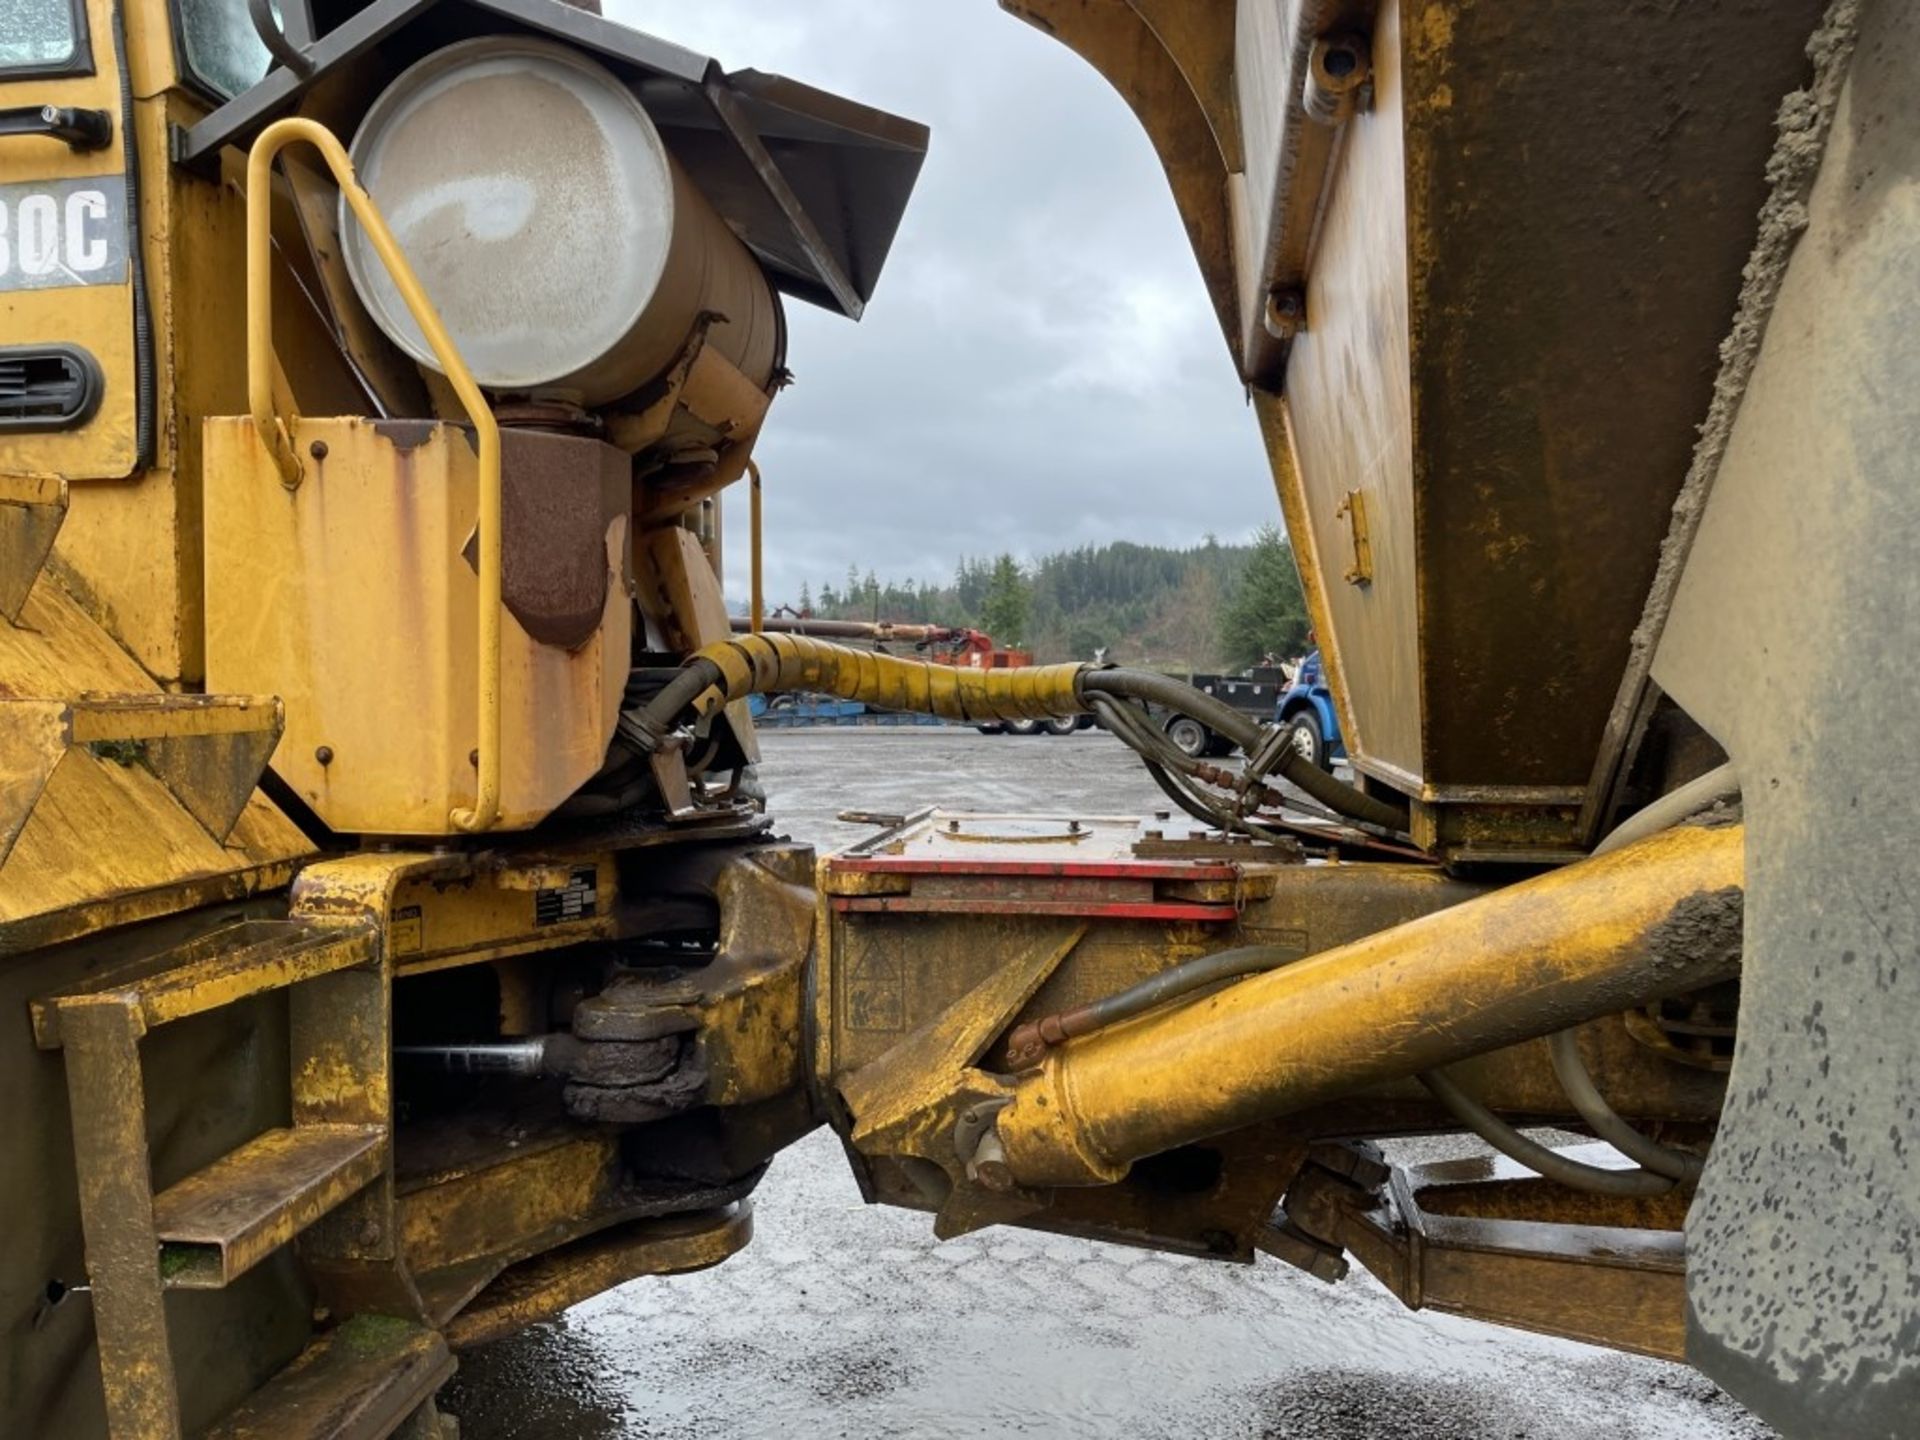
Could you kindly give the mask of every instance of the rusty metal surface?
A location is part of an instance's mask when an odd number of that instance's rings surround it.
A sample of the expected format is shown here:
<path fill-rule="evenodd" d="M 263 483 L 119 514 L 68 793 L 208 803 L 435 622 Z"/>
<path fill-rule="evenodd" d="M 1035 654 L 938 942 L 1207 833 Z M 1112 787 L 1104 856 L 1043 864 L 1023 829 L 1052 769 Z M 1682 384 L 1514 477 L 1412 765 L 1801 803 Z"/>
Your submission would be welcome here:
<path fill-rule="evenodd" d="M 691 1273 L 720 1263 L 745 1247 L 754 1233 L 752 1202 L 743 1200 L 721 1210 L 631 1222 L 550 1251 L 505 1271 L 444 1327 L 448 1343 L 456 1349 L 489 1343 L 551 1317 L 582 1300 L 641 1277 Z"/>
<path fill-rule="evenodd" d="M 481 486 L 472 442 L 452 425 L 341 419 L 295 419 L 294 448 L 306 458 L 311 477 L 289 499 L 249 417 L 207 420 L 207 649 L 210 684 L 229 690 L 259 687 L 284 699 L 288 724 L 273 769 L 326 824 L 344 833 L 446 834 L 449 811 L 475 798 L 478 725 L 476 642 L 478 577 L 461 552 L 476 528 Z M 611 739 L 631 657 L 632 608 L 625 591 L 629 539 L 622 506 L 603 492 L 599 559 L 607 580 L 600 622 L 573 650 L 547 645 L 505 620 L 501 627 L 502 825 L 524 829 L 545 817 L 599 770 Z M 595 442 L 530 435 L 528 450 L 595 447 Z M 597 446 L 586 489 L 609 483 Z"/>
<path fill-rule="evenodd" d="M 590 439 L 507 428 L 502 432 L 502 601 L 524 630 L 538 642 L 571 651 L 587 641 L 601 622 L 610 578 L 606 539 L 609 525 L 623 518 L 631 503 L 631 464 L 624 452 Z M 462 552 L 472 564 L 474 544 L 470 540 Z"/>
<path fill-rule="evenodd" d="M 1585 785 L 1714 379 L 1763 197 L 1775 108 L 1809 73 L 1803 50 L 1825 0 L 1777 0 L 1635 11 L 1632 20 L 1579 3 L 1496 6 L 1425 2 L 1406 6 L 1407 168 L 1411 378 L 1418 429 L 1412 481 L 1417 509 L 1425 779 L 1438 784 Z"/>
<path fill-rule="evenodd" d="M 1530 861 L 1576 853 L 1592 837 L 1578 818 L 1540 835 L 1521 812 L 1532 807 L 1579 811 L 1712 381 L 1762 197 L 1775 108 L 1807 72 L 1801 51 L 1822 0 L 1757 0 L 1622 14 L 1577 3 L 1507 6 L 1424 0 L 1239 8 L 1230 53 L 1239 147 L 1221 145 L 1207 129 L 1218 43 L 1198 44 L 1199 7 L 1183 29 L 1156 27 L 1162 6 L 1104 3 L 1008 5 L 1080 53 L 1122 90 L 1161 152 L 1223 327 L 1248 369 L 1357 768 L 1387 785 L 1439 805 L 1475 807 L 1475 838 L 1454 839 L 1436 822 L 1428 842 L 1452 856 Z M 1302 106 L 1303 77 L 1337 31 L 1371 40 L 1371 78 L 1348 106 Z M 1370 565 L 1359 560 L 1347 517 L 1365 511 Z"/>
<path fill-rule="evenodd" d="M 1408 473 L 1412 463 L 1413 399 L 1405 362 L 1408 332 L 1406 162 L 1399 6 L 1387 4 L 1374 31 L 1373 104 L 1348 126 L 1331 190 L 1274 203 L 1319 213 L 1317 262 L 1302 280 L 1309 323 L 1289 347 L 1283 400 L 1268 392 L 1259 411 L 1290 535 L 1335 693 L 1343 699 L 1342 730 L 1349 750 L 1371 774 L 1420 775 L 1422 703 L 1418 672 L 1414 519 L 1410 490 L 1383 478 Z M 1358 588 L 1342 580 L 1353 558 L 1349 528 L 1338 512 L 1349 493 L 1367 495 L 1370 583 Z M 1301 121 L 1287 127 L 1317 133 L 1320 128 Z M 1304 263 L 1304 236 L 1291 243 Z"/>
<path fill-rule="evenodd" d="M 1559 1186 L 1477 1158 L 1398 1171 L 1375 1193 L 1311 1164 L 1285 1197 L 1286 1213 L 1310 1235 L 1343 1244 L 1406 1304 L 1581 1340 L 1664 1359 L 1683 1359 L 1686 1257 L 1683 1239 L 1672 1226 L 1645 1228 L 1629 1203 L 1614 1201 L 1618 1212 L 1574 1223 L 1556 1214 Z M 1475 1204 L 1492 1174 L 1520 1193 L 1503 1196 L 1491 1214 Z M 1606 1146 L 1577 1146 L 1566 1152 L 1590 1163 L 1622 1164 Z"/>
<path fill-rule="evenodd" d="M 181 1435 L 180 1400 L 170 1347 L 158 1264 L 139 1047 L 145 1026 L 136 1008 L 113 995 L 79 1000 L 66 1014 L 67 1083 L 82 1220 L 87 1236 L 87 1264 L 109 1431 L 116 1437 L 165 1440 Z"/>
<path fill-rule="evenodd" d="M 1761 196 L 1774 108 L 1805 72 L 1800 48 L 1821 7 L 1812 0 L 1708 10 L 1696 6 L 1629 22 L 1571 5 L 1548 11 L 1436 3 L 1384 5 L 1375 30 L 1374 107 L 1354 121 L 1326 202 L 1308 289 L 1308 323 L 1288 360 L 1286 409 L 1304 495 L 1288 512 L 1311 532 L 1314 580 L 1354 723 L 1348 742 L 1361 768 L 1400 789 L 1452 804 L 1501 800 L 1578 806 L 1709 393 Z M 1369 510 L 1373 580 L 1364 589 L 1336 582 L 1353 542 L 1339 510 L 1357 492 Z M 1576 826 L 1504 846 L 1546 854 L 1578 847 Z M 1487 810 L 1479 828 L 1496 838 L 1528 822 L 1517 811 Z M 1462 854 L 1473 846 L 1436 834 L 1433 843 Z"/>
<path fill-rule="evenodd" d="M 387 1317 L 365 1316 L 350 1320 L 318 1339 L 269 1384 L 208 1431 L 208 1440 L 385 1440 L 453 1374 L 455 1364 L 438 1332 Z"/>
<path fill-rule="evenodd" d="M 153 1201 L 154 1226 L 161 1246 L 161 1272 L 168 1289 L 212 1289 L 224 1287 L 374 1178 L 385 1166 L 386 1127 L 303 1125 L 267 1131 L 208 1167 L 158 1194 Z"/>
<path fill-rule="evenodd" d="M 65 1015 L 96 997 L 128 1006 L 140 1016 L 142 1027 L 157 1026 L 236 1003 L 243 999 L 343 969 L 366 964 L 377 956 L 375 931 L 370 926 L 293 920 L 247 920 L 209 932 L 182 946 L 94 976 L 72 992 L 34 1002 L 33 1015 L 36 1041 L 45 1049 L 63 1044 Z"/>

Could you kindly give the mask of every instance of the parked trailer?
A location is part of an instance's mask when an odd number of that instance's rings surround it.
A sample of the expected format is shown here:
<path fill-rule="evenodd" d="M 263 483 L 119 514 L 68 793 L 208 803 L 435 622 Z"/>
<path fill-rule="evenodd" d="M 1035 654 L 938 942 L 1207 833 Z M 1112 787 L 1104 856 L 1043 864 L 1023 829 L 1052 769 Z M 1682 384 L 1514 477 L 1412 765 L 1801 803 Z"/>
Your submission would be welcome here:
<path fill-rule="evenodd" d="M 1187 681 L 1194 688 L 1262 722 L 1273 720 L 1277 702 L 1290 683 L 1287 671 L 1278 666 L 1256 666 L 1238 675 L 1192 674 Z M 1196 717 L 1164 711 L 1157 714 L 1169 738 L 1188 756 L 1223 755 L 1231 753 L 1231 743 Z"/>

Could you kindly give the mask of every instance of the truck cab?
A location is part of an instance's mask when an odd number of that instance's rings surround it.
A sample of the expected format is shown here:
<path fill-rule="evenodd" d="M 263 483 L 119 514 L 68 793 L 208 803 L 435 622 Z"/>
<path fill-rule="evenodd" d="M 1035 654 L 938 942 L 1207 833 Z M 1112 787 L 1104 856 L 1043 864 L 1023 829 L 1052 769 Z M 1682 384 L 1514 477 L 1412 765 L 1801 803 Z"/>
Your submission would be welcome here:
<path fill-rule="evenodd" d="M 1289 741 L 1300 754 L 1325 770 L 1332 771 L 1336 762 L 1345 758 L 1346 751 L 1320 651 L 1316 648 L 1298 663 L 1291 682 L 1277 698 L 1274 714 L 1276 722 L 1286 728 Z"/>

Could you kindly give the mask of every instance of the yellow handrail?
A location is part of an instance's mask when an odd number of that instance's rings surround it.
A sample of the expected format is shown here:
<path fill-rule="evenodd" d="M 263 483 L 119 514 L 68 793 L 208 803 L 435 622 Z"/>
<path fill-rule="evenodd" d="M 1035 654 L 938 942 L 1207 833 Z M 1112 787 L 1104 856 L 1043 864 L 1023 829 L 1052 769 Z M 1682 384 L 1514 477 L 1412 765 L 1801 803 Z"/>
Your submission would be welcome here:
<path fill-rule="evenodd" d="M 478 793 L 472 808 L 454 808 L 449 820 L 461 832 L 489 830 L 499 815 L 501 727 L 501 599 L 502 575 L 500 434 L 494 415 L 369 194 L 359 185 L 346 152 L 332 132 L 315 120 L 293 117 L 273 122 L 256 138 L 249 155 L 247 189 L 248 388 L 251 416 L 289 491 L 300 486 L 304 472 L 287 427 L 275 412 L 272 383 L 271 252 L 271 167 L 280 150 L 302 140 L 317 148 L 476 428 L 479 470 L 478 583 Z"/>

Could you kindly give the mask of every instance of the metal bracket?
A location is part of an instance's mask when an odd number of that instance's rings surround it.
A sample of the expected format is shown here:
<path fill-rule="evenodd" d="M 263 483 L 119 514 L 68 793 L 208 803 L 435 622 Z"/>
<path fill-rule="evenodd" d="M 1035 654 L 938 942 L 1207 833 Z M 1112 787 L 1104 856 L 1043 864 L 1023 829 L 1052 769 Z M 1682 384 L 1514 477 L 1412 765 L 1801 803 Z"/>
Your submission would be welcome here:
<path fill-rule="evenodd" d="M 1369 585 L 1373 577 L 1373 566 L 1369 527 L 1363 492 L 1356 489 L 1347 492 L 1335 513 L 1335 519 L 1348 519 L 1352 550 L 1352 563 L 1343 576 L 1351 584 L 1362 586 Z"/>

